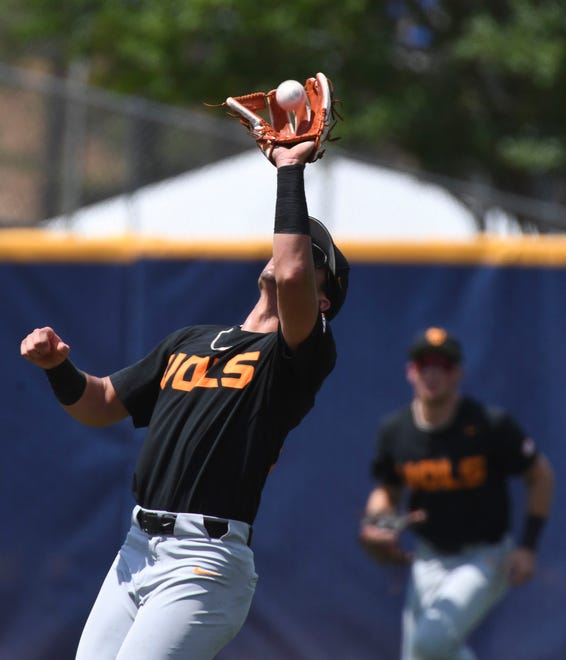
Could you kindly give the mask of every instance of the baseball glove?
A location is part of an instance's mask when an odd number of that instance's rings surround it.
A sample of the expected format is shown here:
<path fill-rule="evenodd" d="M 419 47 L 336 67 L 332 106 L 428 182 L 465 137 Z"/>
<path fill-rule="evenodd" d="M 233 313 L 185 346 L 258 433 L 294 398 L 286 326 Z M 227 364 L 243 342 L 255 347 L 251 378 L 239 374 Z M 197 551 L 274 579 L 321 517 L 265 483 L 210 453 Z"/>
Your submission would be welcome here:
<path fill-rule="evenodd" d="M 426 514 L 422 509 L 404 514 L 386 513 L 367 515 L 362 518 L 359 538 L 367 553 L 374 559 L 382 563 L 407 564 L 412 560 L 412 555 L 404 550 L 400 544 L 400 536 L 405 529 L 423 522 L 426 518 Z"/>
<path fill-rule="evenodd" d="M 268 92 L 258 92 L 236 97 L 228 97 L 222 105 L 230 109 L 229 116 L 238 119 L 248 130 L 250 134 L 266 157 L 272 162 L 272 151 L 277 146 L 290 146 L 307 141 L 314 141 L 314 147 L 307 162 L 313 162 L 323 156 L 325 142 L 335 140 L 331 135 L 338 118 L 343 119 L 336 111 L 332 83 L 323 73 L 317 73 L 315 77 L 309 78 L 305 81 L 306 103 L 292 112 L 285 111 L 276 101 L 276 89 Z"/>

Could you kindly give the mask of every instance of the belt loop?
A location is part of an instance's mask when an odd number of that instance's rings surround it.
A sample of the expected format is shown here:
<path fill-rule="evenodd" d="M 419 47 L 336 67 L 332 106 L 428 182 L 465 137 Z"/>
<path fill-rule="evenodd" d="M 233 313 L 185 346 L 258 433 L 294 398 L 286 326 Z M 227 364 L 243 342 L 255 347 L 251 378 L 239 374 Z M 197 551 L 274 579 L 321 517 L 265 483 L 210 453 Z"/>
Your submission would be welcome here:
<path fill-rule="evenodd" d="M 205 516 L 203 519 L 203 523 L 206 530 L 210 538 L 219 539 L 226 534 L 229 530 L 229 523 L 225 520 L 217 520 Z"/>

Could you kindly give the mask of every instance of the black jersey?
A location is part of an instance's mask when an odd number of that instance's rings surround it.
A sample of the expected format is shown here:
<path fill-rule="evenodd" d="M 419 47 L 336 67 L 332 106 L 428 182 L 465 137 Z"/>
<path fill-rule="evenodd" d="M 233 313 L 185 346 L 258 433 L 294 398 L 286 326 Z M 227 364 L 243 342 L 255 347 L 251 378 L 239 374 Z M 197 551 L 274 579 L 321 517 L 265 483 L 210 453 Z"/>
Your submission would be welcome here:
<path fill-rule="evenodd" d="M 331 331 L 320 319 L 307 340 L 291 353 L 279 332 L 261 333 L 242 331 L 239 326 L 232 327 L 203 325 L 185 328 L 171 334 L 141 361 L 112 375 L 111 380 L 118 396 L 129 412 L 136 427 L 149 426 L 135 469 L 133 491 L 137 504 L 150 509 L 199 513 L 240 520 L 252 523 L 256 515 L 264 482 L 278 458 L 284 439 L 313 406 L 316 394 L 325 378 L 333 369 L 336 357 L 335 346 Z"/>
<path fill-rule="evenodd" d="M 522 474 L 534 461 L 536 454 L 535 445 L 512 418 L 504 412 L 488 408 L 469 398 L 463 398 L 459 403 L 454 419 L 444 428 L 431 431 L 421 430 L 415 424 L 410 405 L 397 411 L 384 420 L 379 430 L 377 454 L 373 463 L 373 475 L 385 485 L 405 485 L 409 491 L 409 506 L 410 510 L 423 509 L 428 513 L 426 521 L 415 528 L 415 532 L 442 550 L 454 552 L 464 545 L 482 542 L 497 542 L 509 529 L 510 521 L 508 476 Z"/>

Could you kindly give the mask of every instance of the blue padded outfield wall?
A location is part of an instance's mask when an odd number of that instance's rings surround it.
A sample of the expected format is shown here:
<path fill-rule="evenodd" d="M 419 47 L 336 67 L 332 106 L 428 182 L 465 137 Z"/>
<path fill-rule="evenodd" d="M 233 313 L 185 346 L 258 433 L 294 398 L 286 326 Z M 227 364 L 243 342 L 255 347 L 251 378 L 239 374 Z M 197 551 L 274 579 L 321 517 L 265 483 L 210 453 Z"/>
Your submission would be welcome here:
<path fill-rule="evenodd" d="M 268 479 L 254 534 L 258 587 L 250 615 L 240 634 L 220 655 L 221 660 L 394 660 L 398 659 L 400 614 L 406 575 L 404 569 L 387 569 L 368 560 L 357 542 L 358 521 L 370 488 L 369 467 L 379 417 L 406 401 L 411 394 L 404 378 L 406 348 L 416 331 L 430 325 L 444 325 L 462 338 L 466 351 L 464 391 L 511 410 L 549 456 L 557 473 L 556 504 L 542 543 L 539 573 L 529 585 L 515 590 L 472 638 L 481 660 L 563 660 L 566 656 L 566 535 L 565 531 L 566 405 L 566 243 L 558 237 L 504 241 L 484 239 L 468 244 L 342 246 L 352 259 L 351 287 L 346 306 L 333 324 L 339 352 L 337 367 L 321 389 L 315 408 L 288 439 L 277 466 Z M 50 324 L 71 345 L 73 360 L 83 369 L 103 376 L 139 358 L 169 331 L 192 323 L 215 322 L 231 324 L 243 321 L 256 299 L 256 280 L 270 245 L 229 250 L 135 240 L 93 241 L 6 232 L 0 236 L 0 341 L 2 360 L 1 432 L 0 655 L 1 660 L 72 660 L 82 626 L 102 579 L 129 526 L 131 471 L 143 434 L 126 421 L 110 429 L 87 429 L 66 416 L 54 400 L 43 373 L 19 357 L 20 340 L 33 328 Z M 522 490 L 514 485 L 515 499 L 522 505 Z"/>

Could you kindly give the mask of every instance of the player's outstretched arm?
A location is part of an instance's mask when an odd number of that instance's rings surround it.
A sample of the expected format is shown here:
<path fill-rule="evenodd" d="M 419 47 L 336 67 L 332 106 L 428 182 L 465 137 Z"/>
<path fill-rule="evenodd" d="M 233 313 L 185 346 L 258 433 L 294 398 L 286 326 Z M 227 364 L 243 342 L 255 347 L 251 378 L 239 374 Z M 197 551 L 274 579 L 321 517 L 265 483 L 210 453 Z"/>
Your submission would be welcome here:
<path fill-rule="evenodd" d="M 58 400 L 69 415 L 86 425 L 98 427 L 110 425 L 126 417 L 128 412 L 118 398 L 109 377 L 98 378 L 80 371 L 69 361 L 70 348 L 50 326 L 36 329 L 24 338 L 20 348 L 21 356 L 44 370 Z"/>
<path fill-rule="evenodd" d="M 295 349 L 311 332 L 319 313 L 318 293 L 312 254 L 308 215 L 304 188 L 303 169 L 314 146 L 312 142 L 305 142 L 289 147 L 278 147 L 273 150 L 272 158 L 278 170 L 275 232 L 273 242 L 273 257 L 277 294 L 278 313 L 282 332 L 288 345 Z"/>

